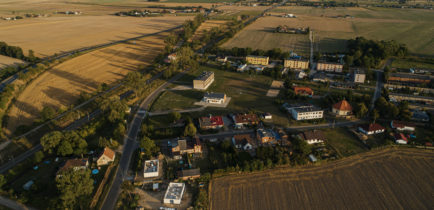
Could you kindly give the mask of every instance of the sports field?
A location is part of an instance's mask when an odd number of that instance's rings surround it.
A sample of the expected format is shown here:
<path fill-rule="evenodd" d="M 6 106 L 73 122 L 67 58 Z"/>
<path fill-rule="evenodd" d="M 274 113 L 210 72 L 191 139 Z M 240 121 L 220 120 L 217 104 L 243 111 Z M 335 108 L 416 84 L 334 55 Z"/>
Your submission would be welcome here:
<path fill-rule="evenodd" d="M 388 149 L 372 151 L 318 166 L 307 166 L 299 168 L 284 168 L 241 175 L 226 176 L 212 180 L 210 188 L 210 206 L 212 210 L 221 209 L 358 209 L 432 209 L 434 188 L 434 152 L 426 150 L 388 148 Z"/>
<path fill-rule="evenodd" d="M 328 52 L 345 51 L 346 40 L 359 36 L 363 36 L 370 39 L 385 40 L 394 40 L 407 45 L 412 53 L 428 55 L 434 55 L 434 43 L 433 39 L 427 37 L 434 37 L 434 14 L 431 10 L 413 9 L 395 9 L 373 8 L 327 8 L 327 9 L 308 7 L 293 7 L 288 6 L 275 9 L 270 12 L 270 16 L 261 18 L 237 34 L 234 38 L 222 45 L 226 48 L 239 47 L 248 47 L 264 49 L 268 50 L 274 48 L 279 47 L 286 50 L 291 50 L 301 53 L 308 51 L 308 37 L 300 38 L 303 35 L 285 34 L 277 34 L 270 31 L 279 25 L 287 25 L 291 27 L 309 27 L 314 31 L 315 49 L 324 52 Z M 288 13 L 294 14 L 298 18 L 283 18 L 279 16 Z M 348 17 L 344 18 L 346 14 Z"/>

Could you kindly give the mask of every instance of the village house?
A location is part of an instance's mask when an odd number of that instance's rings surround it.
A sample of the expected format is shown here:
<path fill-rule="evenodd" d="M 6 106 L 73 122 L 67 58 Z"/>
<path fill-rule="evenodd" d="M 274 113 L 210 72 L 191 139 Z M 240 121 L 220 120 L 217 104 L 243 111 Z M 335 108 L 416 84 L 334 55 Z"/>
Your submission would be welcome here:
<path fill-rule="evenodd" d="M 267 112 L 268 113 L 264 113 L 263 116 L 264 120 L 271 120 L 272 118 L 272 114 Z"/>
<path fill-rule="evenodd" d="M 214 72 L 210 71 L 206 71 L 193 80 L 193 87 L 194 89 L 205 90 L 214 82 Z"/>
<path fill-rule="evenodd" d="M 242 64 L 238 66 L 237 69 L 238 72 L 242 72 L 246 70 L 248 66 L 247 64 Z"/>
<path fill-rule="evenodd" d="M 226 94 L 222 93 L 205 93 L 203 98 L 202 101 L 206 102 L 204 103 L 215 104 L 224 104 L 226 101 Z"/>
<path fill-rule="evenodd" d="M 237 128 L 240 128 L 244 126 L 250 126 L 257 125 L 259 122 L 259 120 L 256 114 L 238 114 L 233 116 L 233 120 Z"/>
<path fill-rule="evenodd" d="M 415 127 L 414 125 L 407 122 L 392 120 L 391 123 L 391 128 L 395 129 L 399 131 L 415 131 Z"/>
<path fill-rule="evenodd" d="M 249 55 L 247 56 L 246 57 L 246 62 L 249 64 L 259 65 L 263 65 L 265 66 L 269 64 L 269 57 L 265 56 L 257 56 Z"/>
<path fill-rule="evenodd" d="M 319 119 L 323 118 L 323 113 L 325 112 L 321 109 L 310 104 L 294 104 L 290 105 L 285 103 L 283 106 L 288 112 L 292 117 L 294 119 L 298 121 L 299 120 L 306 120 Z"/>
<path fill-rule="evenodd" d="M 216 59 L 217 63 L 218 62 L 224 63 L 228 61 L 228 56 L 217 56 Z"/>
<path fill-rule="evenodd" d="M 322 143 L 326 140 L 325 136 L 323 132 L 319 130 L 312 130 L 310 131 L 306 131 L 299 134 L 299 137 L 303 140 L 307 142 L 309 144 L 313 144 Z"/>
<path fill-rule="evenodd" d="M 395 143 L 398 144 L 407 144 L 408 142 L 408 138 L 402 133 L 395 133 L 394 135 Z"/>
<path fill-rule="evenodd" d="M 332 79 L 326 75 L 326 74 L 322 72 L 317 72 L 319 73 L 314 74 L 312 80 L 312 81 L 316 82 L 320 82 L 324 83 L 333 81 L 333 79 Z"/>
<path fill-rule="evenodd" d="M 270 129 L 257 129 L 257 133 L 256 131 L 258 141 L 262 143 L 263 144 L 272 144 L 276 143 L 276 134 Z"/>
<path fill-rule="evenodd" d="M 203 117 L 199 118 L 199 122 L 200 128 L 204 130 L 211 129 L 219 129 L 223 127 L 224 125 L 223 119 L 222 116 L 211 116 L 211 115 L 207 117 Z"/>
<path fill-rule="evenodd" d="M 309 87 L 303 87 L 297 86 L 293 88 L 294 92 L 296 95 L 307 96 L 312 97 L 314 93 L 312 89 Z"/>
<path fill-rule="evenodd" d="M 366 77 L 366 75 L 364 71 L 359 69 L 355 69 L 353 72 L 353 82 L 356 83 L 362 83 L 362 85 L 365 81 Z"/>
<path fill-rule="evenodd" d="M 347 116 L 352 114 L 352 107 L 349 103 L 349 102 L 344 99 L 343 100 L 337 103 L 332 106 L 332 113 L 333 113 L 339 116 Z"/>
<path fill-rule="evenodd" d="M 198 137 L 195 138 L 187 140 L 185 139 L 180 139 L 173 142 L 171 142 L 171 147 L 172 145 L 171 151 L 173 155 L 178 157 L 184 154 L 201 154 L 202 152 L 202 146 L 200 141 Z"/>
<path fill-rule="evenodd" d="M 74 171 L 80 170 L 84 170 L 88 168 L 89 164 L 88 158 L 83 158 L 79 159 L 77 158 L 75 159 L 68 159 L 62 167 L 58 170 L 57 175 L 57 176 L 61 176 L 61 173 L 72 169 Z"/>
<path fill-rule="evenodd" d="M 294 59 L 285 59 L 284 62 L 284 66 L 285 68 L 298 69 L 308 69 L 309 67 L 309 62 L 308 60 Z"/>
<path fill-rule="evenodd" d="M 343 67 L 343 65 L 338 63 L 334 63 L 318 62 L 316 67 L 317 71 L 324 71 L 329 72 L 342 73 Z"/>
<path fill-rule="evenodd" d="M 171 63 L 176 61 L 177 57 L 176 53 L 171 53 L 171 55 L 170 53 L 164 61 L 166 63 Z"/>
<path fill-rule="evenodd" d="M 186 169 L 178 171 L 178 177 L 183 180 L 186 181 L 186 180 L 190 180 L 194 179 L 199 178 L 201 174 L 200 173 L 200 169 L 198 168 L 196 169 Z"/>
<path fill-rule="evenodd" d="M 96 162 L 97 162 L 97 166 L 107 165 L 115 160 L 115 152 L 109 148 L 107 147 L 105 147 L 104 150 Z"/>
<path fill-rule="evenodd" d="M 148 178 L 157 177 L 159 176 L 159 160 L 157 159 L 153 159 L 155 160 L 146 160 L 144 166 L 144 178 Z"/>
<path fill-rule="evenodd" d="M 232 138 L 232 144 L 233 144 L 235 148 L 240 149 L 247 151 L 254 149 L 257 147 L 257 144 L 251 134 L 237 134 L 239 135 L 234 135 Z"/>
<path fill-rule="evenodd" d="M 386 130 L 385 129 L 384 127 L 380 125 L 375 123 L 370 123 L 372 124 L 368 124 L 360 125 L 358 128 L 358 130 L 367 135 L 377 134 L 382 133 Z"/>

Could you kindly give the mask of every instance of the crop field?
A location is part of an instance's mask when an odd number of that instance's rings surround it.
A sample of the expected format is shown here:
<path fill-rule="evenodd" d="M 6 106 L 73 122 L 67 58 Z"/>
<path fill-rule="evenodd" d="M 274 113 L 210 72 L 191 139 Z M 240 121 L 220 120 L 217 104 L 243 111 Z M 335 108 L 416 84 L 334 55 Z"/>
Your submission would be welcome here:
<path fill-rule="evenodd" d="M 269 18 L 271 22 L 279 22 L 279 24 L 285 24 L 291 27 L 309 27 L 314 31 L 315 41 L 315 49 L 324 52 L 344 51 L 347 39 L 354 38 L 358 36 L 362 36 L 369 39 L 384 40 L 395 40 L 408 46 L 411 52 L 415 54 L 434 55 L 434 43 L 432 39 L 426 37 L 434 37 L 434 25 L 432 21 L 434 18 L 434 14 L 430 10 L 416 9 L 395 9 L 373 8 L 327 8 L 327 9 L 307 7 L 280 7 L 273 10 L 271 14 L 277 16 L 287 13 L 291 13 L 297 16 L 297 18 L 280 18 L 284 20 L 273 19 Z M 243 31 L 238 35 L 243 37 Z M 343 18 L 346 14 L 350 18 Z M 237 35 L 233 41 L 237 40 Z"/>
<path fill-rule="evenodd" d="M 58 109 L 62 107 L 65 108 L 76 102 L 81 92 L 94 92 L 97 88 L 99 84 L 105 83 L 109 85 L 123 78 L 128 72 L 137 70 L 138 65 L 149 65 L 153 60 L 164 47 L 164 39 L 170 32 L 163 32 L 158 34 L 152 34 L 139 40 L 115 45 L 88 53 L 69 60 L 45 72 L 40 76 L 29 84 L 16 100 L 9 113 L 10 118 L 8 122 L 7 133 L 11 133 L 20 125 L 30 125 L 34 120 L 38 118 L 43 107 L 48 106 Z"/>
<path fill-rule="evenodd" d="M 210 186 L 210 209 L 432 209 L 434 188 L 434 151 L 400 148 L 395 147 L 368 152 L 318 166 L 308 166 L 297 168 L 283 168 L 241 175 L 227 176 L 214 179 Z"/>
<path fill-rule="evenodd" d="M 241 47 L 242 48 L 251 47 L 253 50 L 257 49 L 270 50 L 270 49 L 279 48 L 285 51 L 293 51 L 297 53 L 307 55 L 309 52 L 309 39 L 308 35 L 299 34 L 295 34 L 273 33 L 274 29 L 280 25 L 288 25 L 288 21 L 289 19 L 277 17 L 261 17 L 253 23 L 248 26 L 238 33 L 231 39 L 227 42 L 222 45 L 223 48 Z"/>
<path fill-rule="evenodd" d="M 22 64 L 25 63 L 21 60 L 5 56 L 1 55 L 0 56 L 0 69 L 7 66 L 14 65 Z"/>
<path fill-rule="evenodd" d="M 182 16 L 152 17 L 146 18 L 124 17 L 110 16 L 107 15 L 103 16 L 80 16 L 39 18 L 27 19 L 16 21 L 1 22 L 0 27 L 0 35 L 1 39 L 10 45 L 21 46 L 26 53 L 30 49 L 34 50 L 37 56 L 49 56 L 53 54 L 99 44 L 107 43 L 157 32 L 177 26 L 187 19 L 193 18 L 190 16 Z"/>
<path fill-rule="evenodd" d="M 205 33 L 209 32 L 212 28 L 215 28 L 224 27 L 227 22 L 228 21 L 220 20 L 208 20 L 204 22 L 197 28 L 197 29 L 193 37 L 192 36 L 192 40 L 196 40 L 201 38 L 204 34 Z"/>

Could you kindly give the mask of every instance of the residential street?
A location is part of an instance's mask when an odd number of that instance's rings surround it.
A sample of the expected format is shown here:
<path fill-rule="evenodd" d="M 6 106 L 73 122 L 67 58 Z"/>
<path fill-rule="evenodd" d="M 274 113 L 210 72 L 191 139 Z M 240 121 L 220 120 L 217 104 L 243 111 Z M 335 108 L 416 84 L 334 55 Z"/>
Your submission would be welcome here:
<path fill-rule="evenodd" d="M 118 169 L 117 169 L 113 184 L 109 190 L 109 192 L 106 197 L 103 204 L 102 209 L 107 210 L 115 208 L 116 202 L 119 195 L 121 191 L 121 185 L 125 177 L 128 172 L 129 167 L 131 158 L 135 149 L 137 148 L 138 144 L 136 140 L 141 126 L 142 121 L 147 114 L 140 113 L 141 110 L 147 110 L 150 105 L 157 96 L 163 91 L 173 82 L 182 77 L 186 72 L 182 72 L 175 76 L 167 82 L 166 82 L 149 95 L 140 105 L 139 110 L 140 111 L 135 114 L 134 118 L 128 127 L 128 132 L 124 139 L 125 144 L 123 150 L 120 161 Z"/>

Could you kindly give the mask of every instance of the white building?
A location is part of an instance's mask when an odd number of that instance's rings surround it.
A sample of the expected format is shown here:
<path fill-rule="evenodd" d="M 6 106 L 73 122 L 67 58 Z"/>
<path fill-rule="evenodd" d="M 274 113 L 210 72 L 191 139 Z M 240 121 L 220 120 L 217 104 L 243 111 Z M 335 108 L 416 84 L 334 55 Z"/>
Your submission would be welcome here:
<path fill-rule="evenodd" d="M 319 119 L 323 118 L 323 114 L 325 112 L 321 109 L 312 105 L 308 104 L 299 104 L 291 105 L 285 104 L 284 107 L 290 114 L 295 120 L 304 120 Z"/>
<path fill-rule="evenodd" d="M 415 131 L 415 126 L 406 122 L 398 121 L 393 120 L 392 122 L 391 120 L 391 128 L 393 128 L 400 131 Z"/>
<path fill-rule="evenodd" d="M 353 82 L 356 83 L 364 83 L 366 78 L 366 75 L 363 70 L 356 69 L 355 71 L 354 69 L 353 78 Z"/>
<path fill-rule="evenodd" d="M 223 93 L 206 93 L 203 98 L 202 100 L 207 103 L 214 104 L 224 104 L 226 100 L 226 95 Z"/>
<path fill-rule="evenodd" d="M 185 190 L 185 184 L 183 183 L 179 183 L 171 182 L 168 187 L 166 193 L 165 193 L 163 202 L 166 204 L 181 204 L 182 197 Z"/>
<path fill-rule="evenodd" d="M 157 159 L 153 160 L 149 160 L 145 161 L 144 168 L 144 176 L 145 178 L 158 177 L 159 175 L 159 160 Z"/>

